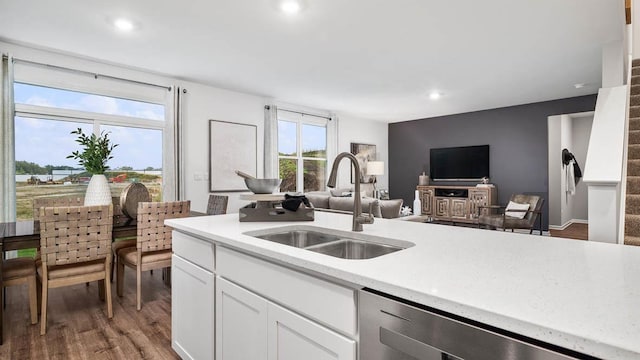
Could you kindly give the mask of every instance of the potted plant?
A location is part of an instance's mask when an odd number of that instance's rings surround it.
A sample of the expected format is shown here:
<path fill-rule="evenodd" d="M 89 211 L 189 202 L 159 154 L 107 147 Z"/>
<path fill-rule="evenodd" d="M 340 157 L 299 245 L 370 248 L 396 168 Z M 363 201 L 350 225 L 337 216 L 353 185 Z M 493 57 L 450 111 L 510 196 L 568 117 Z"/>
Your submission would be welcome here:
<path fill-rule="evenodd" d="M 81 152 L 77 150 L 73 152 L 67 158 L 77 159 L 80 166 L 84 167 L 86 171 L 92 174 L 85 196 L 85 206 L 96 205 L 107 205 L 112 203 L 111 193 L 106 176 L 104 174 L 109 168 L 106 162 L 114 157 L 110 155 L 117 144 L 111 144 L 107 132 L 102 132 L 99 137 L 94 134 L 88 135 L 84 134 L 81 128 L 70 132 L 79 136 L 76 140 L 83 148 Z"/>

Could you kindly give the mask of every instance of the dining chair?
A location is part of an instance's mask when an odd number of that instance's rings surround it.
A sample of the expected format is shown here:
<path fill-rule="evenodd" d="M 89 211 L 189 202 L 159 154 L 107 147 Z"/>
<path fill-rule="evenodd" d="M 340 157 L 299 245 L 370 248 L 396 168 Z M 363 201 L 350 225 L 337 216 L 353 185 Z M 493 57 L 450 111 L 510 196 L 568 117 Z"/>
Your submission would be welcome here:
<path fill-rule="evenodd" d="M 13 286 L 26 284 L 28 285 L 29 303 L 31 319 L 31 323 L 36 325 L 38 314 L 38 302 L 36 278 L 36 269 L 35 260 L 30 257 L 23 257 L 19 258 L 7 259 L 2 261 L 2 275 L 3 287 Z"/>
<path fill-rule="evenodd" d="M 44 197 L 34 198 L 33 203 L 33 215 L 34 221 L 39 221 L 39 211 L 40 207 L 55 207 L 78 206 L 84 206 L 84 196 L 52 196 L 48 197 Z M 113 211 L 113 217 L 124 216 L 121 209 L 120 202 L 120 196 L 116 197 L 112 197 Z M 135 245 L 135 239 L 133 239 L 133 243 L 121 243 L 121 241 L 115 242 L 111 245 L 115 248 L 117 246 L 123 247 Z M 38 252 L 35 258 L 37 268 L 40 268 L 41 264 L 40 253 Z M 111 278 L 113 278 L 113 263 L 116 257 L 112 257 L 112 265 Z"/>
<path fill-rule="evenodd" d="M 40 216 L 39 208 L 44 207 L 57 207 L 80 206 L 84 206 L 84 196 L 50 196 L 48 197 L 37 197 L 33 199 L 33 217 L 34 221 L 38 221 Z"/>
<path fill-rule="evenodd" d="M 164 224 L 165 219 L 188 217 L 190 210 L 190 201 L 178 201 L 174 202 L 142 202 L 138 203 L 136 246 L 122 249 L 118 252 L 117 273 L 117 296 L 123 296 L 124 271 L 125 266 L 136 270 L 137 288 L 136 296 L 137 310 L 141 310 L 141 272 L 149 270 L 170 267 L 172 251 L 172 229 Z"/>
<path fill-rule="evenodd" d="M 113 205 L 90 206 L 45 207 L 39 208 L 40 230 L 40 246 L 42 262 L 39 277 L 42 285 L 41 336 L 46 333 L 48 289 L 95 281 L 99 281 L 99 297 L 104 300 L 106 291 L 107 314 L 109 319 L 113 317 L 110 280 Z"/>
<path fill-rule="evenodd" d="M 209 196 L 207 209 L 206 211 L 207 215 L 221 215 L 227 213 L 228 196 L 224 195 L 220 195 L 210 194 Z"/>

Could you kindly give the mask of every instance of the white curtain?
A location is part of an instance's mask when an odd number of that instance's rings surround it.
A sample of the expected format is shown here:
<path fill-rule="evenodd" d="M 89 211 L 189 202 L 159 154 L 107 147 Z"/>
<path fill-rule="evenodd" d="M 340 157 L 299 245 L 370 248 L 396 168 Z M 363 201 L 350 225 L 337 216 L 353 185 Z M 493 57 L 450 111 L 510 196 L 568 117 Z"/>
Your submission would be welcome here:
<path fill-rule="evenodd" d="M 264 142 L 264 178 L 279 178 L 278 159 L 278 126 L 277 107 L 274 105 L 266 105 L 264 109 L 264 114 L 265 118 L 264 125 L 264 135 L 265 133 Z"/>
<path fill-rule="evenodd" d="M 183 122 L 183 104 L 187 90 L 177 86 L 172 86 L 170 99 L 168 108 L 173 110 L 167 113 L 171 115 L 169 126 L 165 127 L 168 134 L 164 135 L 172 137 L 173 141 L 169 142 L 164 142 L 165 146 L 163 150 L 165 157 L 163 168 L 170 169 L 171 173 L 167 172 L 163 174 L 166 179 L 164 194 L 166 201 L 183 200 L 187 197 L 185 191 L 184 152 L 183 141 L 184 137 Z"/>
<path fill-rule="evenodd" d="M 338 128 L 339 120 L 336 115 L 332 115 L 327 123 L 327 175 L 331 170 L 335 159 L 338 154 L 338 145 L 339 141 L 338 136 Z"/>
<path fill-rule="evenodd" d="M 13 58 L 9 55 L 3 55 L 0 70 L 0 78 L 2 83 L 0 89 L 0 149 L 0 221 L 5 222 L 15 221 L 16 215 L 16 207 L 15 159 L 14 142 L 15 137 L 14 128 L 14 109 L 13 86 Z"/>

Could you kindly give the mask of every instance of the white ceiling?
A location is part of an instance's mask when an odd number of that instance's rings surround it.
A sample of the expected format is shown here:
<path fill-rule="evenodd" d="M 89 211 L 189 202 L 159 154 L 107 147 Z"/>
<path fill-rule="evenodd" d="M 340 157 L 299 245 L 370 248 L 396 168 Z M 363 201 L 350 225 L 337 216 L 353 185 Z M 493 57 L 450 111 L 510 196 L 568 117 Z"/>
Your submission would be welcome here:
<path fill-rule="evenodd" d="M 162 73 L 184 79 L 273 98 L 279 101 L 391 122 L 464 112 L 596 93 L 601 81 L 601 48 L 605 43 L 622 40 L 624 25 L 623 0 L 351 0 L 306 0 L 305 10 L 294 17 L 278 12 L 273 0 L 110 0 L 0 0 L 0 39 L 53 49 Z M 120 16 L 129 17 L 140 26 L 133 34 L 116 32 L 109 21 Z M 428 94 L 435 89 L 444 95 L 437 101 L 430 100 Z M 582 90 L 573 88 L 575 83 L 588 83 Z"/>

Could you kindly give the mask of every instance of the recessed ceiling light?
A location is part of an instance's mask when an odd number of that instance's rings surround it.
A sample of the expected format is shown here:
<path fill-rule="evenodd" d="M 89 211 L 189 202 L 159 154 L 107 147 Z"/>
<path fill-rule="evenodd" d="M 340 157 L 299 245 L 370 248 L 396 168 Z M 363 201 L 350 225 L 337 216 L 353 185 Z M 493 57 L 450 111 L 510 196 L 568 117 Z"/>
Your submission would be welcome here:
<path fill-rule="evenodd" d="M 588 84 L 582 83 L 578 83 L 573 85 L 575 89 L 579 89 L 583 88 Z"/>
<path fill-rule="evenodd" d="M 436 100 L 440 98 L 441 98 L 442 94 L 438 92 L 431 92 L 429 96 L 430 99 L 432 100 Z"/>
<path fill-rule="evenodd" d="M 127 19 L 123 18 L 119 18 L 114 21 L 114 26 L 119 30 L 129 32 L 127 31 L 131 31 L 135 28 L 133 22 Z"/>
<path fill-rule="evenodd" d="M 280 3 L 280 9 L 284 12 L 288 14 L 297 14 L 301 9 L 301 5 L 298 1 L 292 0 L 285 0 Z"/>

